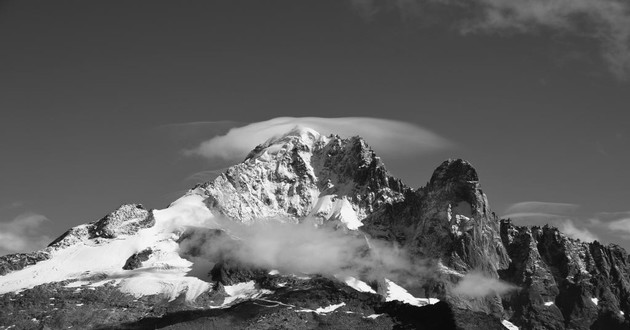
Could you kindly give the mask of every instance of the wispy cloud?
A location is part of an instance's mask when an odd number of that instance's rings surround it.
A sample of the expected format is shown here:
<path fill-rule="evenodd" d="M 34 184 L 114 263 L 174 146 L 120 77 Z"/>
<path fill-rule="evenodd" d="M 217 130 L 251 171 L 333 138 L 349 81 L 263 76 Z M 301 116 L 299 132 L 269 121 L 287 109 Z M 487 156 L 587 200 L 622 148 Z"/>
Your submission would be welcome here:
<path fill-rule="evenodd" d="M 12 253 L 33 251 L 45 247 L 51 241 L 50 237 L 44 234 L 40 225 L 49 220 L 44 216 L 39 214 L 30 213 L 26 213 L 18 216 L 9 222 L 0 222 L 0 255 Z"/>
<path fill-rule="evenodd" d="M 589 217 L 588 222 L 593 228 L 597 228 L 608 233 L 609 235 L 626 240 L 630 240 L 630 211 L 624 211 L 620 212 L 601 212 Z"/>
<path fill-rule="evenodd" d="M 608 223 L 607 226 L 610 230 L 615 231 L 622 232 L 627 235 L 628 234 L 630 234 L 630 216 L 626 217 L 628 218 L 620 218 Z"/>
<path fill-rule="evenodd" d="M 276 269 L 289 273 L 344 275 L 359 277 L 371 280 L 377 280 L 385 277 L 403 284 L 417 284 L 422 276 L 432 276 L 425 261 L 413 258 L 403 249 L 395 247 L 389 242 L 372 239 L 368 241 L 366 237 L 357 233 L 348 233 L 325 226 L 317 227 L 307 222 L 295 224 L 283 223 L 269 219 L 249 225 L 244 225 L 227 219 L 215 219 L 230 235 L 219 234 L 215 231 L 195 231 L 180 244 L 181 251 L 186 255 L 192 252 L 198 253 L 207 260 L 218 261 L 224 259 L 237 261 L 242 264 L 269 269 Z"/>
<path fill-rule="evenodd" d="M 345 137 L 358 135 L 363 137 L 377 153 L 386 157 L 407 157 L 450 147 L 452 143 L 440 136 L 426 129 L 410 123 L 385 119 L 361 117 L 324 118 L 316 117 L 280 117 L 268 120 L 230 129 L 227 133 L 215 136 L 208 140 L 203 142 L 195 148 L 187 151 L 186 154 L 202 156 L 210 159 L 239 160 L 243 159 L 254 147 L 270 138 L 286 133 L 298 125 L 311 128 L 324 135 L 335 134 Z"/>
<path fill-rule="evenodd" d="M 530 0 L 524 1 L 506 0 L 386 0 L 350 0 L 357 12 L 367 19 L 374 19 L 377 14 L 397 9 L 403 19 L 411 14 L 420 12 L 425 19 L 429 12 L 444 12 L 434 10 L 438 8 L 448 8 L 459 13 L 456 20 L 445 23 L 446 19 L 436 21 L 454 26 L 463 34 L 490 34 L 507 32 L 525 34 L 533 34 L 546 32 L 590 38 L 598 43 L 602 58 L 609 66 L 611 73 L 624 80 L 630 72 L 630 2 L 623 0 Z"/>
<path fill-rule="evenodd" d="M 503 218 L 542 218 L 546 217 L 553 218 L 570 216 L 576 213 L 580 206 L 576 204 L 535 201 L 526 201 L 513 204 L 508 207 L 504 213 Z"/>
<path fill-rule="evenodd" d="M 559 223 L 558 227 L 560 231 L 564 233 L 570 237 L 578 239 L 585 242 L 592 242 L 599 239 L 598 237 L 586 228 L 579 228 L 575 226 L 573 220 L 569 219 L 565 219 Z"/>
<path fill-rule="evenodd" d="M 488 277 L 480 273 L 472 272 L 465 275 L 451 291 L 453 294 L 471 297 L 484 297 L 490 295 L 502 295 L 510 291 L 517 289 L 517 287 L 513 285 L 495 278 Z"/>
<path fill-rule="evenodd" d="M 24 206 L 24 202 L 20 201 L 16 201 L 9 203 L 0 205 L 0 210 L 12 210 L 18 208 L 20 208 Z"/>
<path fill-rule="evenodd" d="M 536 225 L 541 226 L 547 224 L 557 227 L 560 231 L 573 238 L 579 239 L 586 242 L 590 242 L 603 238 L 609 241 L 613 241 L 621 239 L 626 240 L 630 240 L 630 211 L 614 212 L 602 212 L 591 214 L 580 214 L 580 205 L 565 203 L 557 203 L 528 201 L 513 204 L 507 208 L 502 218 L 509 218 L 519 225 Z"/>
<path fill-rule="evenodd" d="M 559 203 L 535 201 L 528 201 L 512 204 L 507 208 L 502 218 L 509 218 L 522 225 L 543 225 L 548 224 L 556 227 L 567 236 L 587 242 L 598 240 L 598 236 L 591 232 L 590 229 L 584 228 L 587 226 L 593 227 L 593 221 L 585 221 L 578 215 L 579 205 L 567 203 Z"/>

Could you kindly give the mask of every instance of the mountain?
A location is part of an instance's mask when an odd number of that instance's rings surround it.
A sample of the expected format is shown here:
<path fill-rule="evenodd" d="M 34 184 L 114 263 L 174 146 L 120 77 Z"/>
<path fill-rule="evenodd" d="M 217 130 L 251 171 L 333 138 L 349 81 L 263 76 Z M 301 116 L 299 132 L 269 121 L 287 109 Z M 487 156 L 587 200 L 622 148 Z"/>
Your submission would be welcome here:
<path fill-rule="evenodd" d="M 286 134 L 272 138 L 252 150 L 244 160 L 210 182 L 199 184 L 163 210 L 148 210 L 138 204 L 126 204 L 97 221 L 71 228 L 43 250 L 0 257 L 0 329 L 143 329 L 148 328 L 271 329 L 630 329 L 630 260 L 622 247 L 575 241 L 552 227 L 518 227 L 492 213 L 475 169 L 466 160 L 447 160 L 438 166 L 426 186 L 414 190 L 389 173 L 382 162 L 361 137 L 323 136 L 308 128 L 297 127 Z"/>

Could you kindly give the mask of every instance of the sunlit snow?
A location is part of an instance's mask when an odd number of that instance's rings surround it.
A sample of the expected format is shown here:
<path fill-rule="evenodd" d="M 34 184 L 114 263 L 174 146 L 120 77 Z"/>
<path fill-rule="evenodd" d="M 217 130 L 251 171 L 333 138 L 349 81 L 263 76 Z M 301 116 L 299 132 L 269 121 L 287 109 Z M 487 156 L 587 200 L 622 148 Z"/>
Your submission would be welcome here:
<path fill-rule="evenodd" d="M 332 312 L 341 307 L 346 305 L 343 301 L 342 303 L 331 305 L 324 307 L 317 308 L 316 310 L 306 309 L 295 310 L 297 311 L 295 312 L 314 312 L 318 314 L 324 314 Z"/>
<path fill-rule="evenodd" d="M 344 279 L 345 283 L 349 286 L 356 290 L 361 292 L 376 293 L 368 284 L 362 281 L 350 276 L 349 276 Z"/>
<path fill-rule="evenodd" d="M 122 235 L 115 239 L 93 240 L 86 240 L 51 252 L 51 258 L 37 263 L 24 269 L 6 274 L 0 283 L 0 294 L 31 288 L 38 285 L 66 280 L 76 280 L 66 285 L 66 287 L 97 286 L 110 282 L 118 284 L 121 290 L 136 296 L 152 294 L 164 294 L 174 299 L 183 292 L 186 292 L 186 299 L 192 300 L 205 291 L 210 289 L 210 284 L 197 278 L 185 275 L 190 271 L 192 263 L 178 255 L 177 235 L 190 226 L 199 227 L 216 227 L 212 214 L 203 203 L 203 197 L 197 192 L 193 191 L 174 202 L 166 209 L 154 211 L 155 225 L 150 228 L 141 229 L 137 234 L 128 236 Z M 133 270 L 123 270 L 122 267 L 130 256 L 149 247 L 154 251 L 149 260 L 143 263 L 143 267 Z M 107 276 L 104 280 L 101 275 Z"/>
<path fill-rule="evenodd" d="M 435 298 L 417 298 L 412 295 L 406 290 L 400 286 L 393 282 L 388 279 L 385 279 L 387 286 L 387 292 L 386 301 L 392 301 L 396 300 L 413 305 L 418 306 L 424 306 L 430 304 L 434 304 L 440 301 Z"/>
<path fill-rule="evenodd" d="M 509 330 L 519 330 L 519 328 L 507 320 L 502 320 L 501 324 Z"/>

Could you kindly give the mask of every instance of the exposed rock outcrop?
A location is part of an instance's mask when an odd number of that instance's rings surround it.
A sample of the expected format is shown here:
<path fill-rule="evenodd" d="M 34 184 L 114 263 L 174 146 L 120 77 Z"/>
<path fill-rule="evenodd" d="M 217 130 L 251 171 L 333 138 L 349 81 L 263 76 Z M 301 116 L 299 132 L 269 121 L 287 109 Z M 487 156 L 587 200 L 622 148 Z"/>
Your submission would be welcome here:
<path fill-rule="evenodd" d="M 3 256 L 0 256 L 0 276 L 4 275 L 10 272 L 20 270 L 30 265 L 32 265 L 40 261 L 46 260 L 50 258 L 49 252 L 45 251 L 38 251 L 30 253 L 23 253 L 11 254 Z"/>
<path fill-rule="evenodd" d="M 153 252 L 151 248 L 147 248 L 147 249 L 141 251 L 130 256 L 125 263 L 125 264 L 122 268 L 122 269 L 127 270 L 131 270 L 136 269 L 142 266 L 142 262 L 147 261 Z"/>
<path fill-rule="evenodd" d="M 347 200 L 356 216 L 360 219 L 387 202 L 399 200 L 408 188 L 399 180 L 389 174 L 380 160 L 361 138 L 357 137 L 343 139 L 337 136 L 325 137 L 310 129 L 297 128 L 280 138 L 272 139 L 257 147 L 249 154 L 244 162 L 229 168 L 226 172 L 213 181 L 201 185 L 208 197 L 206 202 L 210 208 L 230 218 L 247 223 L 257 220 L 273 218 L 296 222 L 308 217 L 319 218 L 320 222 L 332 219 L 334 214 L 329 210 L 313 210 L 320 199 L 326 200 L 326 196 L 336 200 Z"/>
<path fill-rule="evenodd" d="M 598 242 L 588 243 L 569 238 L 554 227 L 521 227 L 513 225 L 508 219 L 501 222 L 501 236 L 512 260 L 509 268 L 501 272 L 501 278 L 521 286 L 521 290 L 504 298 L 504 306 L 512 315 L 511 320 L 527 329 L 543 328 L 564 329 L 630 329 L 630 320 L 627 316 L 630 305 L 630 266 L 627 253 L 616 245 L 604 246 Z"/>

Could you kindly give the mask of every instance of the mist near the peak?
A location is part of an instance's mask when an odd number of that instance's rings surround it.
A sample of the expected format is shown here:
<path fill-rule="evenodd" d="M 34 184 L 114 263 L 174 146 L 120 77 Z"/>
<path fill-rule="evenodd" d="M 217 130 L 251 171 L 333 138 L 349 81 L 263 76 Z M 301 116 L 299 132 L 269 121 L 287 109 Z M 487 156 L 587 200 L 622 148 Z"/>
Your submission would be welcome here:
<path fill-rule="evenodd" d="M 351 276 L 371 281 L 387 278 L 404 285 L 421 285 L 421 281 L 432 276 L 433 272 L 427 262 L 412 258 L 405 249 L 400 248 L 390 242 L 366 238 L 361 232 L 340 230 L 324 226 L 317 227 L 310 223 L 301 223 L 297 224 L 274 221 L 246 225 L 229 221 L 223 221 L 223 230 L 198 230 L 191 232 L 187 238 L 180 243 L 180 251 L 184 254 L 192 254 L 197 257 L 216 262 L 224 260 L 234 261 L 245 266 L 270 270 L 275 269 L 283 273 L 296 274 L 316 274 L 332 276 Z"/>

